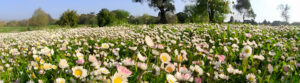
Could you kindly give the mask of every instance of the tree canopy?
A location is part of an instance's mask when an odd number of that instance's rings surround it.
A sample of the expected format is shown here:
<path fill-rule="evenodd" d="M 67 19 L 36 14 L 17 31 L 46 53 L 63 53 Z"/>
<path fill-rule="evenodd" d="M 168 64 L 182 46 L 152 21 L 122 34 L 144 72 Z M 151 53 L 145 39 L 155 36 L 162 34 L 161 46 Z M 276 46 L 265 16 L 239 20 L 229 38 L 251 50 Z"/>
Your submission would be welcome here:
<path fill-rule="evenodd" d="M 103 9 L 97 14 L 98 26 L 103 27 L 101 26 L 105 26 L 111 24 L 115 21 L 116 17 L 115 19 L 115 14 L 111 13 L 109 10 L 104 8 L 105 9 Z"/>
<path fill-rule="evenodd" d="M 142 3 L 144 2 L 148 2 L 148 5 L 156 10 L 159 10 L 160 11 L 158 15 L 160 20 L 158 21 L 161 23 L 168 23 L 167 19 L 166 14 L 169 12 L 173 13 L 175 11 L 175 7 L 173 3 L 174 3 L 174 0 L 133 0 L 134 2 L 138 2 Z"/>
<path fill-rule="evenodd" d="M 51 19 L 50 15 L 46 14 L 41 8 L 37 8 L 39 9 L 35 10 L 34 14 L 32 16 L 29 20 L 29 24 L 32 26 L 39 26 L 39 27 L 48 25 L 49 24 Z"/>
<path fill-rule="evenodd" d="M 281 4 L 279 5 L 279 9 L 281 12 L 281 17 L 286 21 L 284 22 L 288 22 L 289 18 L 289 12 L 287 12 L 291 9 L 290 8 L 287 4 L 283 5 L 285 4 Z"/>
<path fill-rule="evenodd" d="M 251 4 L 249 0 L 237 0 L 237 4 L 234 5 L 234 7 L 237 11 L 243 15 L 243 19 L 244 21 L 246 17 L 253 18 L 255 19 L 256 15 L 253 10 L 251 6 Z"/>
<path fill-rule="evenodd" d="M 73 27 L 77 26 L 77 24 L 79 20 L 79 18 L 76 11 L 74 10 L 66 10 L 68 11 L 64 12 L 60 18 L 60 20 L 58 22 L 59 25 L 62 26 L 68 26 Z"/>
<path fill-rule="evenodd" d="M 224 18 L 225 20 L 225 15 L 229 13 L 230 13 L 229 2 L 226 0 L 196 0 L 196 4 L 195 7 L 191 7 L 196 9 L 192 10 L 193 11 L 200 14 L 200 15 L 204 17 L 206 16 L 210 19 L 208 20 L 213 23 L 218 22 L 223 22 Z"/>

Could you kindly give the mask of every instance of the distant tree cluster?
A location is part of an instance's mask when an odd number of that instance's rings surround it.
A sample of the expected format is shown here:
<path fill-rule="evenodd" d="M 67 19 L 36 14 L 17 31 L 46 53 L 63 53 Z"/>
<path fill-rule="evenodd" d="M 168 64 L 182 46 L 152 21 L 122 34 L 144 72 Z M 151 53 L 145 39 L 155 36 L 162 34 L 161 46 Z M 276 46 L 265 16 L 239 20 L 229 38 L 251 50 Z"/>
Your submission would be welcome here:
<path fill-rule="evenodd" d="M 277 21 L 270 22 L 265 20 L 261 23 L 257 23 L 255 20 L 256 15 L 253 10 L 251 6 L 250 0 L 237 0 L 230 3 L 228 0 L 191 0 L 192 5 L 186 5 L 183 12 L 174 13 L 175 9 L 174 0 L 132 0 L 133 2 L 140 3 L 147 3 L 149 7 L 153 8 L 155 11 L 159 11 L 157 16 L 153 16 L 148 14 L 144 14 L 141 16 L 135 16 L 131 15 L 128 11 L 119 9 L 115 10 L 109 10 L 105 8 L 101 9 L 97 14 L 93 12 L 85 14 L 79 14 L 74 10 L 68 10 L 64 12 L 58 20 L 53 19 L 50 15 L 45 12 L 40 8 L 36 9 L 31 18 L 27 20 L 13 21 L 6 22 L 0 21 L 0 27 L 7 26 L 25 26 L 44 27 L 50 25 L 58 25 L 62 26 L 75 27 L 78 25 L 83 25 L 93 27 L 97 27 L 97 26 L 101 27 L 111 25 L 115 25 L 127 23 L 132 24 L 164 24 L 168 23 L 172 24 L 177 23 L 203 23 L 201 22 L 210 23 L 223 23 L 225 18 L 228 14 L 232 14 L 228 23 L 243 23 L 257 25 L 255 24 L 274 25 L 288 25 L 290 7 L 287 5 L 279 5 L 278 8 L 281 13 L 281 15 L 285 22 Z M 238 11 L 238 15 L 242 15 L 243 18 L 242 21 L 234 18 L 234 13 L 230 9 L 230 4 L 232 4 L 233 8 Z M 296 25 L 300 23 L 293 23 Z"/>
<path fill-rule="evenodd" d="M 74 10 L 67 10 L 67 11 L 63 13 L 58 22 L 59 25 L 62 26 L 68 26 L 73 27 L 77 26 L 78 22 L 79 22 L 79 18 L 76 11 Z"/>
<path fill-rule="evenodd" d="M 23 20 L 15 21 L 17 20 L 10 21 L 6 23 L 2 22 L 0 22 L 0 27 L 3 26 L 1 27 L 6 26 L 12 27 L 21 26 L 25 26 L 23 27 L 27 26 L 40 27 L 44 27 L 48 25 L 55 24 L 55 21 L 57 20 L 52 19 L 52 17 L 41 9 L 42 8 L 37 8 L 39 9 L 35 10 L 32 16 L 32 17 L 27 20 Z"/>

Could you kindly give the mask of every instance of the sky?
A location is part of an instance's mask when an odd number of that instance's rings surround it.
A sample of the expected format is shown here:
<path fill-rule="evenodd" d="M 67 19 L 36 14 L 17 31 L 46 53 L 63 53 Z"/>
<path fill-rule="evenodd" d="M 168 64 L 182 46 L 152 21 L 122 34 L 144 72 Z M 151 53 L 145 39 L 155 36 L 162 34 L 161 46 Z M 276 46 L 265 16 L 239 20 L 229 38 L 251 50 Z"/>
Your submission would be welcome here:
<path fill-rule="evenodd" d="M 121 9 L 128 11 L 133 15 L 138 16 L 140 16 L 144 14 L 148 14 L 152 15 L 157 16 L 157 15 L 159 11 L 155 11 L 154 9 L 149 7 L 147 3 L 135 3 L 131 1 L 133 0 L 0 0 L 0 20 L 4 21 L 17 20 L 21 20 L 30 18 L 35 10 L 39 8 L 42 8 L 46 13 L 50 14 L 53 18 L 58 19 L 64 11 L 69 10 L 67 9 L 74 10 L 75 10 L 80 14 L 93 12 L 98 13 L 102 8 L 106 8 L 110 10 Z M 300 0 L 250 0 L 253 9 L 256 14 L 257 14 L 256 21 L 261 22 L 265 19 L 269 21 L 279 20 L 283 20 L 280 16 L 280 12 L 278 9 L 278 5 L 281 4 L 287 4 L 291 7 L 290 14 L 290 22 L 300 22 L 300 10 L 299 12 L 300 4 L 299 6 Z M 185 5 L 190 4 L 189 0 L 174 0 L 175 2 L 174 4 L 176 9 L 175 13 L 183 11 Z M 239 18 L 239 15 L 235 15 L 236 18 Z M 227 21 L 230 15 L 226 15 L 228 16 Z"/>

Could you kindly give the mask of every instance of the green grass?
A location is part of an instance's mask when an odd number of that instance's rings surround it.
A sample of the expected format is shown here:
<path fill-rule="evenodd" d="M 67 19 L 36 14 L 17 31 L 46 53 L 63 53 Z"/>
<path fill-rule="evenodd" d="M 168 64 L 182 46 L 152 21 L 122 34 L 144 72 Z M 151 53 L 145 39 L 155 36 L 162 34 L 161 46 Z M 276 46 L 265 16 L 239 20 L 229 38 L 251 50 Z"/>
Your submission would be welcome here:
<path fill-rule="evenodd" d="M 26 27 L 0 27 L 0 33 L 9 33 L 20 32 L 31 31 L 38 30 L 53 29 L 64 28 L 68 28 L 66 27 L 62 27 L 58 25 L 47 25 L 49 26 L 41 27 L 34 27 L 30 26 Z M 79 25 L 76 27 L 82 27 L 85 25 Z"/>

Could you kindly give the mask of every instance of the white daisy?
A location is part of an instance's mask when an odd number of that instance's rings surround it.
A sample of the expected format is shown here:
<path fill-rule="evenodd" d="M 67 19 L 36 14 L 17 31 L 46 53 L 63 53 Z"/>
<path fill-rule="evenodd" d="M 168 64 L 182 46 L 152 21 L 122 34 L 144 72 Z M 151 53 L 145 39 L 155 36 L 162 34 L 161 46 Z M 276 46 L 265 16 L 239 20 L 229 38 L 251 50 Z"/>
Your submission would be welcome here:
<path fill-rule="evenodd" d="M 82 68 L 84 67 L 82 66 L 76 66 L 72 68 L 73 74 L 76 78 L 85 78 L 87 75 L 87 70 Z"/>
<path fill-rule="evenodd" d="M 147 36 L 146 35 L 145 40 L 146 44 L 150 47 L 154 47 L 155 44 L 154 43 L 151 37 Z"/>
<path fill-rule="evenodd" d="M 247 57 L 251 56 L 252 52 L 252 48 L 251 47 L 247 45 L 247 46 L 244 47 L 242 53 L 244 57 L 245 58 L 249 58 Z"/>
<path fill-rule="evenodd" d="M 55 83 L 65 83 L 65 79 L 63 78 L 57 78 L 55 81 Z"/>
<path fill-rule="evenodd" d="M 63 69 L 69 67 L 68 63 L 66 59 L 60 59 L 59 66 L 59 67 Z"/>
<path fill-rule="evenodd" d="M 171 60 L 171 58 L 168 53 L 162 53 L 161 55 L 160 53 L 160 58 L 163 63 L 169 63 Z"/>

